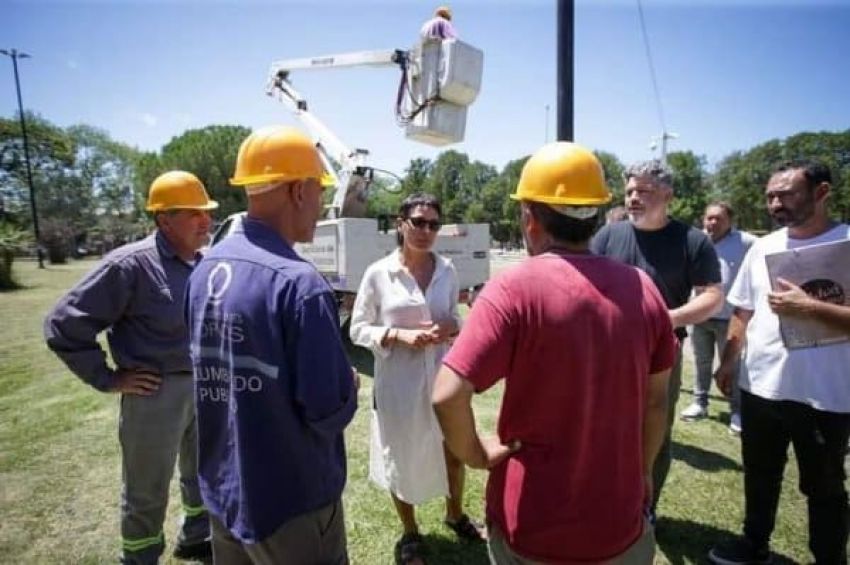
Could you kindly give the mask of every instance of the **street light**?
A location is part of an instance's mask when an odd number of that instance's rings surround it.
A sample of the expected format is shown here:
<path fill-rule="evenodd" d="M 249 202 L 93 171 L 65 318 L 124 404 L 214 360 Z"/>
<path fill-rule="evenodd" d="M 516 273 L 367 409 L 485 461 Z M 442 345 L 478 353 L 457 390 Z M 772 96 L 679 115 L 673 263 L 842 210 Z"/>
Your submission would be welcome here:
<path fill-rule="evenodd" d="M 36 244 L 37 255 L 39 268 L 44 268 L 43 258 L 40 243 L 40 236 L 36 203 L 35 191 L 32 176 L 26 126 L 21 94 L 17 60 L 25 58 L 30 58 L 31 56 L 25 53 L 19 52 L 15 49 L 8 50 L 0 49 L 0 54 L 8 56 L 12 59 L 13 64 L 20 120 L 23 140 L 26 169 L 29 188 L 33 226 Z"/>

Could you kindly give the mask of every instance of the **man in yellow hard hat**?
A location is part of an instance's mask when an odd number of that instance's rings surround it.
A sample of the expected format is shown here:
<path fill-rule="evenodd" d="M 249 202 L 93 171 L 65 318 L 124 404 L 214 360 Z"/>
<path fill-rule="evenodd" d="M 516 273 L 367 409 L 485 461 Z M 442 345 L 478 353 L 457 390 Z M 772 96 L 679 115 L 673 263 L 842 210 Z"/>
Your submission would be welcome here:
<path fill-rule="evenodd" d="M 440 6 L 435 11 L 433 17 L 424 23 L 420 31 L 421 38 L 425 40 L 434 40 L 457 39 L 457 33 L 452 23 L 452 13 L 449 7 L 445 6 Z"/>
<path fill-rule="evenodd" d="M 199 426 L 199 474 L 202 496 L 212 518 L 214 561 L 222 563 L 312 563 L 335 564 L 348 562 L 341 495 L 347 477 L 343 431 L 356 411 L 356 388 L 338 326 L 337 304 L 332 289 L 313 266 L 294 251 L 294 243 L 311 241 L 323 207 L 323 167 L 314 144 L 294 128 L 270 127 L 254 131 L 241 145 L 232 184 L 245 187 L 249 212 L 237 229 L 211 249 L 190 278 L 187 307 L 196 379 L 195 397 Z"/>
<path fill-rule="evenodd" d="M 458 457 L 470 466 L 490 469 L 486 500 L 491 561 L 498 564 L 587 562 L 652 563 L 654 552 L 653 529 L 644 515 L 651 498 L 651 468 L 665 433 L 667 383 L 675 352 L 675 339 L 663 299 L 648 276 L 632 267 L 589 253 L 589 241 L 610 198 L 599 162 L 592 153 L 574 143 L 558 142 L 541 147 L 525 164 L 514 198 L 520 202 L 522 228 L 530 259 L 488 281 L 438 375 L 432 399 L 448 446 Z M 498 422 L 498 439 L 478 436 L 471 406 L 472 394 L 487 390 L 503 377 L 506 382 Z"/>
<path fill-rule="evenodd" d="M 151 236 L 112 251 L 56 304 L 43 323 L 47 344 L 77 377 L 101 392 L 121 393 L 119 438 L 121 446 L 123 487 L 121 508 L 122 564 L 156 564 L 165 546 L 163 526 L 168 500 L 169 484 L 178 458 L 184 517 L 174 555 L 185 560 L 210 558 L 209 522 L 197 484 L 197 432 L 192 392 L 193 388 L 187 328 L 183 316 L 185 289 L 190 273 L 200 257 L 199 249 L 207 243 L 211 222 L 209 212 L 219 204 L 209 199 L 203 184 L 192 174 L 173 170 L 158 177 L 150 187 L 146 209 L 153 214 L 157 229 Z M 96 336 L 105 330 L 115 367 L 110 367 Z"/>

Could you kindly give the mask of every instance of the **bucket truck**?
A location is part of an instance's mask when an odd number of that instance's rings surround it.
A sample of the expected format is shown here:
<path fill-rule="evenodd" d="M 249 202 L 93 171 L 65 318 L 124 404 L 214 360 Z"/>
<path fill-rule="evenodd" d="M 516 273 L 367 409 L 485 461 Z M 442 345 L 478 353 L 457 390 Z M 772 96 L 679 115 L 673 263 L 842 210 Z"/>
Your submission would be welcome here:
<path fill-rule="evenodd" d="M 368 265 L 391 252 L 396 247 L 395 230 L 388 218 L 365 218 L 367 198 L 378 183 L 374 182 L 377 169 L 368 165 L 368 150 L 351 149 L 328 127 L 310 111 L 307 101 L 293 86 L 290 76 L 293 71 L 365 66 L 369 67 L 396 66 L 402 71 L 395 110 L 397 123 L 405 128 L 406 136 L 410 139 L 437 146 L 462 141 L 465 131 L 466 110 L 478 94 L 484 57 L 480 50 L 457 40 L 422 40 L 410 50 L 369 51 L 287 60 L 273 63 L 268 74 L 266 93 L 284 104 L 302 124 L 315 143 L 326 170 L 334 180 L 333 194 L 325 219 L 318 222 L 313 242 L 294 246 L 298 253 L 313 263 L 338 294 L 343 324 L 348 316 L 362 277 Z M 489 273 L 489 226 L 485 224 L 449 224 L 443 226 L 437 236 L 434 251 L 451 259 L 457 270 L 464 301 L 487 280 Z M 243 214 L 236 214 L 226 218 L 213 237 L 213 245 L 228 234 L 240 223 Z"/>

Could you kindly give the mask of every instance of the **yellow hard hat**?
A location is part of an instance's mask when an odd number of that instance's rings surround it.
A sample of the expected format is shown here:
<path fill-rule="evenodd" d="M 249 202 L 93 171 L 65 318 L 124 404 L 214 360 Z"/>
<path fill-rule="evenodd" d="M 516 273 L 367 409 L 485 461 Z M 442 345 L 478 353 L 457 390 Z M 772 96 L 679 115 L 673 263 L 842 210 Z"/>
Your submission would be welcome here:
<path fill-rule="evenodd" d="M 601 164 L 592 152 L 574 143 L 559 141 L 545 145 L 530 157 L 523 168 L 516 192 L 509 196 L 513 199 L 538 202 L 555 205 L 596 206 L 610 202 L 612 197 L 605 183 L 603 170 Z"/>
<path fill-rule="evenodd" d="M 324 184 L 327 180 L 319 154 L 313 142 L 305 135 L 295 128 L 283 126 L 269 126 L 255 131 L 244 140 L 238 152 L 235 175 L 230 181 L 233 186 L 256 185 L 284 181 L 314 178 Z"/>
<path fill-rule="evenodd" d="M 204 186 L 196 176 L 184 171 L 175 170 L 167 172 L 157 177 L 150 186 L 147 201 L 146 210 L 150 212 L 160 212 L 169 210 L 182 209 L 212 210 L 218 207 L 218 203 L 209 198 Z"/>
<path fill-rule="evenodd" d="M 452 14 L 450 8 L 447 6 L 439 6 L 435 11 L 435 16 L 443 17 L 448 20 L 452 20 Z"/>

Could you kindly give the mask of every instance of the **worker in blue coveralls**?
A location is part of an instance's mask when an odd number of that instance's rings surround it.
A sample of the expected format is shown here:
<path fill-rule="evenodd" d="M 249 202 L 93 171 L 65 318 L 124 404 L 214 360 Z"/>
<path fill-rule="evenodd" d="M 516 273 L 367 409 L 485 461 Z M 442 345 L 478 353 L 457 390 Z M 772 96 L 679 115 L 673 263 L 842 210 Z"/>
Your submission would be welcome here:
<path fill-rule="evenodd" d="M 356 410 L 356 385 L 338 326 L 338 313 L 333 290 L 312 265 L 293 251 L 294 243 L 311 241 L 323 207 L 323 166 L 313 143 L 295 128 L 269 127 L 253 132 L 241 145 L 232 184 L 245 187 L 249 212 L 236 230 L 211 249 L 190 278 L 187 313 L 191 339 L 199 433 L 199 473 L 202 496 L 211 516 L 214 562 L 229 564 L 340 564 L 348 562 L 341 495 L 347 478 L 343 432 Z"/>
<path fill-rule="evenodd" d="M 190 273 L 200 257 L 198 250 L 208 242 L 211 223 L 209 212 L 219 204 L 209 199 L 203 184 L 193 174 L 175 170 L 159 176 L 150 187 L 146 209 L 154 215 L 157 231 L 143 240 L 120 247 L 110 253 L 57 303 L 44 322 L 44 334 L 48 345 L 76 376 L 101 392 L 121 393 L 119 432 L 122 460 L 122 497 L 121 510 L 122 564 L 156 564 L 165 547 L 164 526 L 170 484 L 178 454 L 181 495 L 185 515 L 173 555 L 179 559 L 204 560 L 211 557 L 208 517 L 202 503 L 197 478 L 197 439 L 188 333 L 183 316 L 185 289 Z M 115 368 L 110 367 L 96 336 L 105 330 Z"/>

